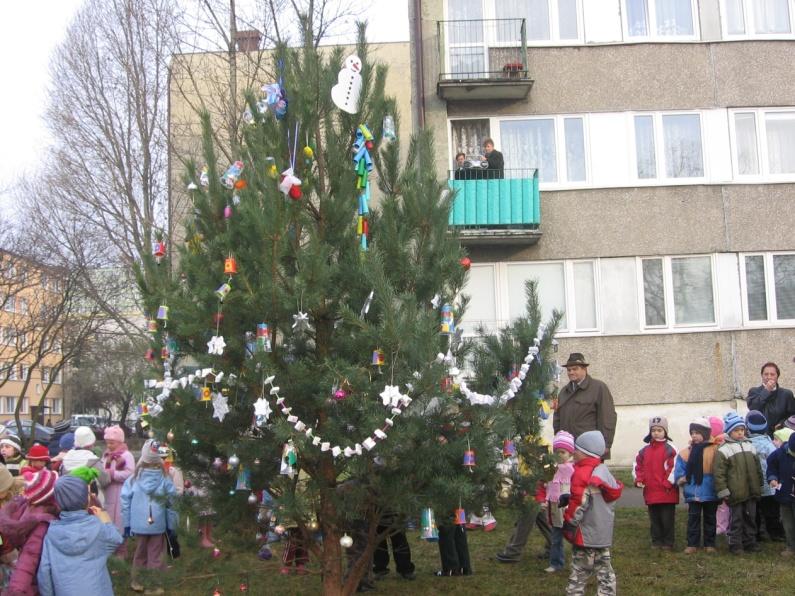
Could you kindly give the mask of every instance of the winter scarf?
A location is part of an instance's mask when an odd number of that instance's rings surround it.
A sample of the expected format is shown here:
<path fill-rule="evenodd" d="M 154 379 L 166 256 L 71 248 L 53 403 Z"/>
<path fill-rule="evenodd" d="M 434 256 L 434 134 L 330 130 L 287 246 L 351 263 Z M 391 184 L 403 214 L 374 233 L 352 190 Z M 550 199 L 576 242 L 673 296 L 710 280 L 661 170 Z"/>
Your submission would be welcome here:
<path fill-rule="evenodd" d="M 114 465 L 117 470 L 123 470 L 127 466 L 122 454 L 129 450 L 126 444 L 122 443 L 117 450 L 111 452 L 107 451 L 102 455 L 105 460 L 105 468 L 109 469 Z"/>
<path fill-rule="evenodd" d="M 694 480 L 696 485 L 701 485 L 703 481 L 703 453 L 705 448 L 711 444 L 705 441 L 692 446 L 686 465 L 686 479 L 688 483 Z"/>

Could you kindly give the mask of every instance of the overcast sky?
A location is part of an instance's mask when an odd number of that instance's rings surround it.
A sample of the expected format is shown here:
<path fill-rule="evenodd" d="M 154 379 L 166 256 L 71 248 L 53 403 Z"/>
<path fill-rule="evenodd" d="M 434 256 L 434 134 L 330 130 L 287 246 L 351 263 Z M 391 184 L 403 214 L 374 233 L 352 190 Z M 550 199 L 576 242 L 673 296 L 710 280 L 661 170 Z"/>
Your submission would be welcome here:
<path fill-rule="evenodd" d="M 18 176 L 35 174 L 36 163 L 48 143 L 48 133 L 42 120 L 49 80 L 48 62 L 53 51 L 61 41 L 72 17 L 85 0 L 0 0 L 0 78 L 4 83 L 4 91 L 0 96 L 0 218 L 9 205 L 8 189 Z M 364 14 L 369 23 L 368 36 L 372 41 L 408 41 L 408 0 L 363 0 Z"/>

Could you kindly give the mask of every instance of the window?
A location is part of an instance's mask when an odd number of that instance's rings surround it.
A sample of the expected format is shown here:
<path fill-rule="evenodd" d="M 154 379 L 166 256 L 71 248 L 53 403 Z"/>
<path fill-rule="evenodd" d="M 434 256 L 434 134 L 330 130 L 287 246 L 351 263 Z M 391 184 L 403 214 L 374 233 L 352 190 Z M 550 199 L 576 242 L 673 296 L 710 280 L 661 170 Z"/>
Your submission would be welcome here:
<path fill-rule="evenodd" d="M 12 396 L 7 396 L 4 398 L 5 404 L 5 414 L 13 414 L 16 408 L 17 398 Z"/>
<path fill-rule="evenodd" d="M 688 113 L 684 114 L 634 115 L 636 174 L 638 179 L 674 178 L 701 178 L 705 176 L 702 146 L 701 118 L 699 113 Z"/>
<path fill-rule="evenodd" d="M 490 137 L 490 122 L 488 118 L 483 119 L 452 120 L 451 124 L 453 159 L 458 152 L 464 152 L 468 158 L 480 156 L 483 152 L 483 140 Z"/>
<path fill-rule="evenodd" d="M 580 262 L 574 262 L 572 267 L 573 275 L 574 299 L 575 330 L 592 330 L 598 327 L 596 310 L 595 291 L 594 264 L 592 261 L 582 261 Z"/>
<path fill-rule="evenodd" d="M 22 414 L 28 414 L 29 412 L 29 399 L 26 397 L 22 399 L 22 402 L 20 412 Z"/>
<path fill-rule="evenodd" d="M 794 7 L 793 0 L 722 0 L 722 12 L 724 31 L 727 37 L 738 36 L 764 36 L 785 35 L 793 33 L 792 16 Z"/>
<path fill-rule="evenodd" d="M 525 281 L 535 279 L 538 283 L 538 294 L 541 308 L 542 320 L 548 320 L 554 310 L 565 311 L 566 307 L 565 276 L 563 262 L 540 262 L 536 263 L 507 264 L 507 276 L 509 311 L 509 318 L 514 319 L 526 314 Z M 567 329 L 567 319 L 565 313 L 560 325 L 561 330 Z"/>
<path fill-rule="evenodd" d="M 62 380 L 62 373 L 60 370 L 56 373 L 54 373 L 53 382 L 55 384 L 61 384 Z"/>
<path fill-rule="evenodd" d="M 735 171 L 738 176 L 790 176 L 795 174 L 795 110 L 742 110 L 733 113 L 733 129 L 735 150 L 733 158 Z"/>
<path fill-rule="evenodd" d="M 13 381 L 17 380 L 18 376 L 17 372 L 18 372 L 17 366 L 11 363 L 7 363 L 2 366 L 2 373 L 0 376 L 0 381 L 4 380 Z"/>
<path fill-rule="evenodd" d="M 675 326 L 702 325 L 710 325 L 716 323 L 712 261 L 710 256 L 666 257 L 641 259 L 642 283 L 642 299 L 645 328 L 666 328 L 671 320 Z"/>
<path fill-rule="evenodd" d="M 694 9 L 692 0 L 623 0 L 623 8 L 625 33 L 628 39 L 649 39 L 659 38 L 668 39 L 675 38 L 692 39 L 696 36 L 694 20 Z"/>
<path fill-rule="evenodd" d="M 501 120 L 499 124 L 501 148 L 504 156 L 506 169 L 515 169 L 538 168 L 540 181 L 547 183 L 585 182 L 587 178 L 587 167 L 584 118 L 580 116 Z"/>
<path fill-rule="evenodd" d="M 524 18 L 526 23 L 526 36 L 529 43 L 536 41 L 554 41 L 579 40 L 581 29 L 578 16 L 580 12 L 578 0 L 494 0 L 495 18 L 500 19 Z"/>
<path fill-rule="evenodd" d="M 41 379 L 43 383 L 49 383 L 50 380 L 51 370 L 49 367 L 42 367 L 41 370 Z"/>
<path fill-rule="evenodd" d="M 52 398 L 51 401 L 51 415 L 62 415 L 62 398 Z"/>
<path fill-rule="evenodd" d="M 757 323 L 782 322 L 795 320 L 795 253 L 767 253 L 765 254 L 744 254 L 744 265 L 741 269 L 745 301 L 745 317 L 748 322 Z"/>
<path fill-rule="evenodd" d="M 19 369 L 19 376 L 20 380 L 26 380 L 29 378 L 30 372 L 30 368 L 29 366 L 24 364 L 20 364 Z"/>

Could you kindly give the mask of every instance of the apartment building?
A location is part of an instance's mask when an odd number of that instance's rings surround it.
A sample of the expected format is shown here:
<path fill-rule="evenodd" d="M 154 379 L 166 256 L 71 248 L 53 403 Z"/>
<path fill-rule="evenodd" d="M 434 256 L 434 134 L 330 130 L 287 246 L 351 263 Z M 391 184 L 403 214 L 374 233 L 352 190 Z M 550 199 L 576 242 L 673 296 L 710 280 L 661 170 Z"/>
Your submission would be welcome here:
<path fill-rule="evenodd" d="M 13 419 L 17 405 L 21 399 L 20 414 L 28 420 L 36 407 L 43 421 L 49 419 L 56 421 L 64 417 L 64 405 L 63 376 L 59 366 L 61 360 L 59 338 L 50 336 L 37 313 L 48 303 L 47 297 L 57 295 L 59 288 L 58 277 L 37 264 L 7 252 L 0 252 L 0 424 Z M 43 340 L 47 346 L 39 345 Z"/>
<path fill-rule="evenodd" d="M 668 415 L 674 438 L 683 445 L 690 418 L 743 407 L 748 388 L 758 384 L 761 364 L 772 359 L 782 368 L 781 385 L 795 386 L 795 241 L 792 234 L 795 176 L 795 0 L 410 0 L 415 126 L 432 127 L 436 133 L 438 173 L 446 176 L 458 151 L 477 159 L 484 138 L 491 137 L 505 158 L 504 180 L 451 180 L 459 190 L 451 224 L 458 226 L 474 260 L 467 291 L 473 298 L 461 324 L 470 336 L 479 324 L 496 329 L 523 311 L 523 284 L 529 277 L 539 280 L 542 309 L 566 312 L 558 334 L 560 362 L 573 350 L 586 354 L 592 375 L 609 383 L 619 408 L 619 427 L 613 451 L 615 462 L 628 463 L 636 452 L 651 414 Z"/>

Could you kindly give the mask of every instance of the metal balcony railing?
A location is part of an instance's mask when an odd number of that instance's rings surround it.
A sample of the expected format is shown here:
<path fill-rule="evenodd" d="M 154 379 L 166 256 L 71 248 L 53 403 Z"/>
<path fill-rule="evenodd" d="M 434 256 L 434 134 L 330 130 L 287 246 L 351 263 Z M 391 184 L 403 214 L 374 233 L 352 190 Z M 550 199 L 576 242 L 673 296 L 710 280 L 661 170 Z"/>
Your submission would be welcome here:
<path fill-rule="evenodd" d="M 538 229 L 541 217 L 538 169 L 517 169 L 495 170 L 476 168 L 464 168 L 449 171 L 449 187 L 456 192 L 449 219 L 449 225 L 464 228 L 515 228 Z"/>
<path fill-rule="evenodd" d="M 492 19 L 490 20 L 462 20 L 437 22 L 440 82 L 483 80 L 521 81 L 528 79 L 526 26 L 525 19 Z"/>

